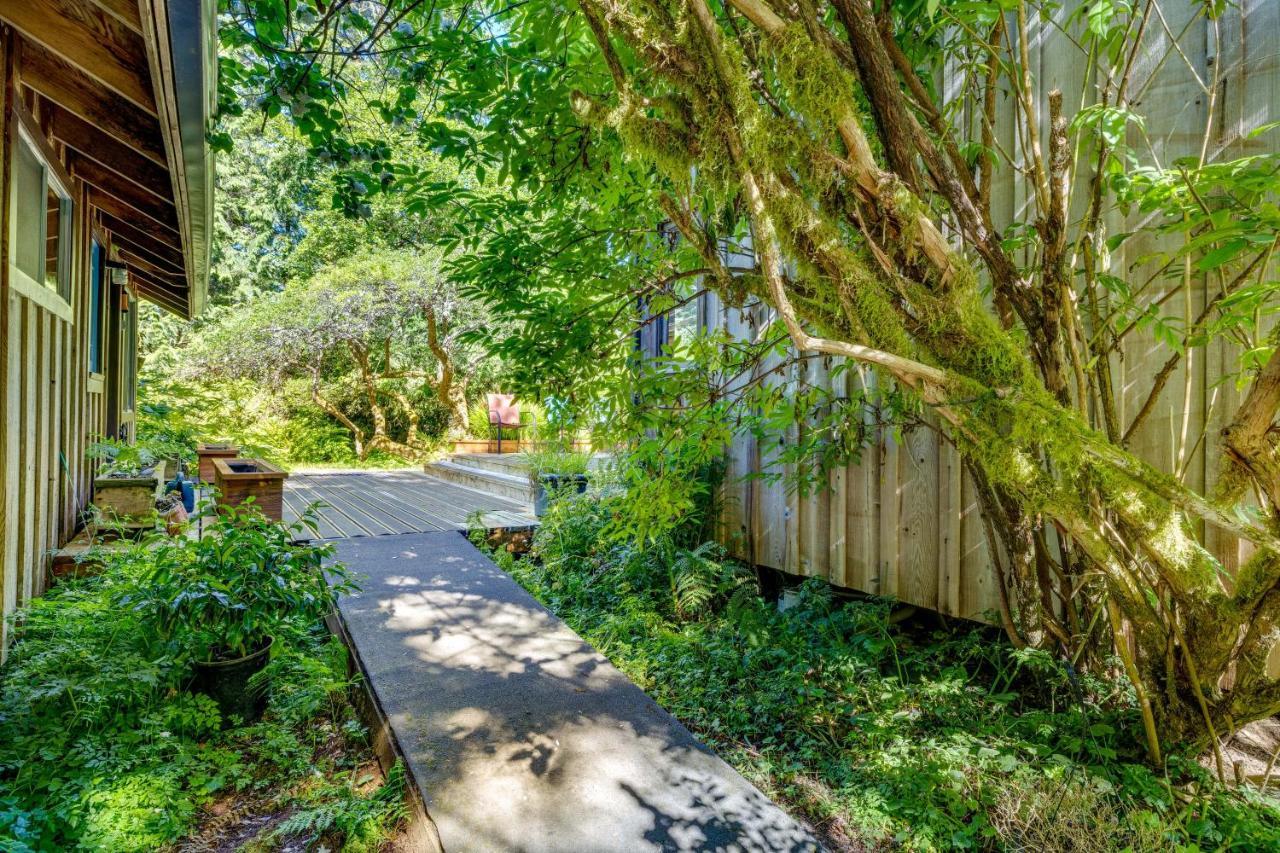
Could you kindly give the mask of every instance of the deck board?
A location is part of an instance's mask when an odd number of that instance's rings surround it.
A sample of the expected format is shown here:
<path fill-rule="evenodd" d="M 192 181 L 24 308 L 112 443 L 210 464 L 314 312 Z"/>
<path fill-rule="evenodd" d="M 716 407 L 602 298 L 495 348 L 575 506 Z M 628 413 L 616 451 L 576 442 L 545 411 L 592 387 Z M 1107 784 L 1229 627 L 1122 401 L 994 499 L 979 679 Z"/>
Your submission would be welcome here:
<path fill-rule="evenodd" d="M 307 506 L 316 500 L 323 504 L 318 513 L 317 536 L 326 539 L 432 532 L 467 529 L 469 518 L 477 512 L 482 513 L 488 525 L 514 527 L 536 525 L 529 507 L 513 500 L 484 493 L 443 481 L 416 470 L 299 472 L 290 475 L 285 484 L 284 517 L 287 522 L 296 522 Z"/>
<path fill-rule="evenodd" d="M 452 529 L 449 525 L 442 524 L 439 510 L 434 504 L 428 491 L 419 487 L 416 494 L 411 490 L 403 496 L 398 496 L 388 490 L 386 480 L 371 481 L 359 478 L 360 474 L 353 477 L 338 475 L 331 481 L 332 485 L 354 493 L 355 498 L 371 509 L 411 525 L 429 525 L 435 529 Z"/>
<path fill-rule="evenodd" d="M 414 478 L 419 476 L 434 483 L 429 490 L 422 490 L 420 479 L 394 479 L 380 480 L 374 487 L 380 497 L 396 506 L 421 507 L 418 511 L 426 513 L 442 529 L 466 529 L 468 516 L 477 510 L 486 512 L 499 511 L 516 511 L 528 515 L 528 508 L 510 500 L 481 493 L 414 472 Z M 483 499 L 477 503 L 477 496 Z"/>

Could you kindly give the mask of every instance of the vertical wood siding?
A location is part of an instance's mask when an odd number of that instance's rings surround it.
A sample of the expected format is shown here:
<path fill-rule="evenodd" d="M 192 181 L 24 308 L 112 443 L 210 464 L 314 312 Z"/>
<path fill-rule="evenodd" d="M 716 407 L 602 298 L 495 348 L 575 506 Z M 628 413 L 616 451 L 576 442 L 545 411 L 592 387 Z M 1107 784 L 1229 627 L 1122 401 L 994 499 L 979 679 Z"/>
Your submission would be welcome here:
<path fill-rule="evenodd" d="M 729 450 L 722 529 L 725 542 L 742 559 L 798 575 L 828 577 L 835 584 L 974 619 L 998 608 L 998 591 L 973 485 L 965 475 L 958 454 L 932 430 L 918 429 L 897 439 L 883 431 L 859 464 L 832 473 L 826 491 L 806 498 L 747 474 L 771 469 L 769 449 L 749 435 L 740 436 Z M 1280 4 L 1272 0 L 1243 0 L 1220 19 L 1220 43 L 1204 19 L 1195 20 L 1195 4 L 1164 4 L 1168 25 L 1149 30 L 1132 87 L 1147 122 L 1146 141 L 1135 130 L 1129 144 L 1164 165 L 1198 151 L 1210 110 L 1196 78 L 1208 81 L 1219 75 L 1217 116 L 1210 152 L 1232 158 L 1275 146 L 1275 134 L 1247 140 L 1249 130 L 1280 119 Z M 1220 462 L 1215 435 L 1239 397 L 1230 378 L 1239 353 L 1224 342 L 1183 362 L 1171 377 L 1156 411 L 1136 433 L 1133 450 L 1165 471 L 1185 471 L 1187 484 L 1200 490 L 1215 479 Z M 1079 98 L 1084 62 L 1062 31 L 1076 32 L 1084 25 L 1066 23 L 1077 3 L 1068 2 L 1033 33 L 1032 70 L 1040 82 L 1039 98 L 1055 86 Z M 1153 376 L 1168 357 L 1168 349 L 1150 335 L 1132 334 L 1116 367 L 1119 416 L 1127 424 L 1149 392 Z M 997 175 L 992 197 L 997 226 L 1028 218 L 1028 197 L 1007 168 Z M 874 388 L 875 376 L 858 368 L 832 377 L 832 361 L 809 360 L 785 381 L 805 381 L 851 391 L 859 384 Z M 722 304 L 709 295 L 706 313 L 709 324 L 747 338 L 763 318 Z M 1210 529 L 1205 542 L 1231 569 L 1247 556 L 1240 542 Z M 1113 270 L 1123 271 L 1157 246 L 1153 237 L 1140 235 L 1130 239 L 1113 260 Z M 1197 312 L 1206 302 L 1206 282 L 1200 276 L 1186 294 L 1186 311 Z M 1117 214 L 1109 224 L 1110 234 L 1140 230 L 1146 223 L 1137 213 L 1125 220 Z M 1011 115 L 1004 109 L 997 122 L 1007 152 L 1017 151 Z M 1151 269 L 1136 268 L 1129 275 L 1140 281 Z M 1083 198 L 1075 198 L 1073 216 L 1083 212 Z M 1178 35 L 1177 50 L 1168 33 Z"/>
<path fill-rule="evenodd" d="M 89 501 L 91 487 L 90 470 L 83 457 L 88 443 L 102 433 L 102 395 L 88 388 L 89 245 L 90 223 L 87 192 L 79 180 L 72 189 L 75 221 L 71 234 L 71 322 L 54 314 L 8 285 L 8 176 L 13 130 L 7 123 L 0 125 L 3 146 L 5 215 L 0 220 L 5 239 L 0 261 L 5 273 L 0 293 L 0 425 L 0 481 L 0 610 L 4 619 L 0 632 L 0 659 L 5 653 L 9 637 L 8 618 L 18 606 L 46 590 L 51 554 L 74 533 L 80 509 Z M 10 91 L 11 79 L 6 75 L 5 92 Z"/>

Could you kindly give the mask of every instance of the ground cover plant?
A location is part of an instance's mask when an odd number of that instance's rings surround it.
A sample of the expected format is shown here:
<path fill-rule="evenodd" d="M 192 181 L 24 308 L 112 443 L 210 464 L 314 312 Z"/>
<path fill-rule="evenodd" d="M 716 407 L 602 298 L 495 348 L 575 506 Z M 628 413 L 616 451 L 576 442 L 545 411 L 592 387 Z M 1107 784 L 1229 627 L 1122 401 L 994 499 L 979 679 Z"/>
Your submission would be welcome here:
<path fill-rule="evenodd" d="M 1189 757 L 1175 752 L 1161 771 L 1144 764 L 1137 707 L 1125 680 L 1079 675 L 1044 651 L 1014 648 L 993 631 L 964 624 L 941 628 L 891 624 L 887 601 L 840 602 L 823 582 L 811 579 L 789 596 L 785 611 L 759 597 L 754 578 L 712 545 L 701 545 L 682 531 L 641 544 L 611 533 L 628 501 L 616 494 L 562 498 L 551 506 L 525 560 L 495 552 L 504 568 L 719 753 L 785 807 L 815 825 L 833 849 L 1186 850 L 1269 850 L 1280 846 L 1280 805 L 1249 790 L 1227 790 Z"/>
<path fill-rule="evenodd" d="M 134 607 L 130 602 L 155 601 L 145 583 L 157 573 L 152 548 L 144 544 L 109 557 L 101 574 L 63 583 L 16 614 L 16 641 L 0 674 L 0 851 L 222 849 L 314 849 L 375 850 L 393 834 L 404 811 L 404 779 L 398 768 L 384 778 L 369 747 L 367 734 L 346 698 L 352 686 L 344 647 L 314 619 L 314 610 L 298 617 L 272 618 L 273 654 L 262 678 L 269 690 L 266 716 L 253 725 L 223 718 L 212 698 L 188 691 L 192 661 L 203 656 L 209 637 L 185 634 L 154 620 L 151 607 Z M 191 578 L 194 608 L 202 595 L 217 597 L 219 578 Z"/>

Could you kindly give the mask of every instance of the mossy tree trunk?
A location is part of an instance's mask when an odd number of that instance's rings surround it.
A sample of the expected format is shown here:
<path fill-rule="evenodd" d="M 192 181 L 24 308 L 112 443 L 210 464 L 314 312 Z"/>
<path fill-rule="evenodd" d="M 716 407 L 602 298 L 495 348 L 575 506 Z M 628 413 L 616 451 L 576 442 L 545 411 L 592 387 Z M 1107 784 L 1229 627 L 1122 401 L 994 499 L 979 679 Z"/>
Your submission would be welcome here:
<path fill-rule="evenodd" d="M 1054 648 L 1072 659 L 1095 664 L 1115 643 L 1142 705 L 1151 756 L 1160 757 L 1160 742 L 1202 746 L 1247 722 L 1280 711 L 1280 684 L 1268 668 L 1280 641 L 1280 471 L 1274 422 L 1280 395 L 1280 363 L 1272 355 L 1224 437 L 1227 475 L 1210 498 L 1190 490 L 1179 478 L 1150 466 L 1126 448 L 1136 423 L 1121 427 L 1109 365 L 1119 354 L 1076 311 L 1095 305 L 1106 263 L 1099 258 L 1106 193 L 1099 173 L 1109 154 L 1106 141 L 1076 146 L 1060 92 L 1036 93 L 1027 57 L 1027 11 L 1022 3 L 973 38 L 988 82 L 975 99 L 986 119 L 979 154 L 968 160 L 936 99 L 904 54 L 891 4 L 837 0 L 829 7 L 736 0 L 713 9 L 706 0 L 579 0 L 612 76 L 612 94 L 575 94 L 575 108 L 590 121 L 615 128 L 633 155 L 657 165 L 668 181 L 658 203 L 712 272 L 710 283 L 732 304 L 757 296 L 774 307 L 798 350 L 841 356 L 878 367 L 934 411 L 974 477 L 986 521 L 1007 557 L 996 562 L 1009 602 L 1004 626 L 1016 642 Z M 990 126 L 998 90 L 1011 93 L 1033 209 L 1034 263 L 1017 263 L 992 222 L 990 200 L 995 158 Z M 721 265 L 722 241 L 710 224 L 727 208 L 746 214 L 758 268 L 742 275 Z M 1196 536 L 1203 523 L 1255 544 L 1258 553 L 1232 580 Z M 1096 96 L 1125 106 L 1134 49 Z M 1076 179 L 1091 200 L 1075 238 L 1067 215 Z M 1241 276 L 1270 262 L 1266 241 L 1241 264 Z M 1140 36 L 1154 4 L 1137 4 L 1130 27 Z M 1241 497 L 1258 495 L 1260 513 L 1238 512 Z"/>
<path fill-rule="evenodd" d="M 435 391 L 440 404 L 450 412 L 450 430 L 460 436 L 466 431 L 468 418 L 468 407 L 466 397 L 466 382 L 457 374 L 453 357 L 445 344 L 444 336 L 436 312 L 428 308 L 423 312 L 426 322 L 428 347 L 436 359 Z"/>

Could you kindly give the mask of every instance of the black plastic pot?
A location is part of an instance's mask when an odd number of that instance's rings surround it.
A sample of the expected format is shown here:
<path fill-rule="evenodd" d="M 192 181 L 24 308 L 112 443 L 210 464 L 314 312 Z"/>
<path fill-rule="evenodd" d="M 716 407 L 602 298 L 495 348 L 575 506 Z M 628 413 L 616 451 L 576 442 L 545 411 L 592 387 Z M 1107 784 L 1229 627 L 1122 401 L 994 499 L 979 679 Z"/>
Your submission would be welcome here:
<path fill-rule="evenodd" d="M 551 474 L 544 474 L 539 477 L 538 486 L 535 493 L 534 512 L 536 517 L 541 518 L 545 513 L 549 505 L 550 494 L 574 486 L 577 494 L 584 494 L 588 485 L 588 477 L 584 474 L 567 475 Z"/>
<path fill-rule="evenodd" d="M 249 680 L 264 668 L 268 662 L 273 639 L 269 637 L 261 648 L 241 658 L 195 663 L 195 675 L 192 686 L 195 691 L 206 694 L 215 700 L 225 720 L 234 716 L 246 723 L 256 722 L 266 709 L 267 693 L 265 684 L 250 688 Z"/>

